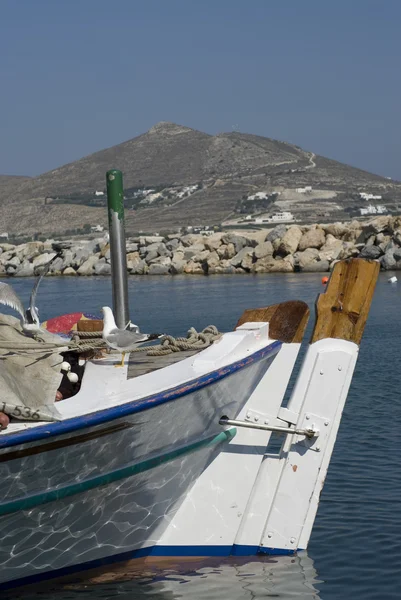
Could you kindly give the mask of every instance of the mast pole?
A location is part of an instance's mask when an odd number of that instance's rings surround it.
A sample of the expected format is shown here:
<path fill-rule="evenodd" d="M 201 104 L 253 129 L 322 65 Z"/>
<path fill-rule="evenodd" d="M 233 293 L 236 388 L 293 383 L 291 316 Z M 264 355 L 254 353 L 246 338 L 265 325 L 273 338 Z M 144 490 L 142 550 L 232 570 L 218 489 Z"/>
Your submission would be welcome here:
<path fill-rule="evenodd" d="M 129 322 L 129 309 L 128 296 L 127 273 L 124 214 L 123 176 L 120 170 L 113 169 L 106 172 L 109 229 L 110 241 L 111 273 L 112 281 L 113 309 L 117 327 L 121 328 L 125 328 Z"/>

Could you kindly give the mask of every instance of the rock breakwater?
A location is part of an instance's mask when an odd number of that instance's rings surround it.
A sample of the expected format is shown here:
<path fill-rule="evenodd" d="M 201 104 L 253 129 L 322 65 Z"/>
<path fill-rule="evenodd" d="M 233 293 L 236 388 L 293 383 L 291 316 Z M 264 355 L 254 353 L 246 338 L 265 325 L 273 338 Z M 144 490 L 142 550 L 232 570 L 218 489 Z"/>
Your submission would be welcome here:
<path fill-rule="evenodd" d="M 356 221 L 323 225 L 300 226 L 296 225 L 287 226 L 282 224 L 268 231 L 260 231 L 253 234 L 221 232 L 206 236 L 196 234 L 159 236 L 146 236 L 128 239 L 126 246 L 128 273 L 135 275 L 161 275 L 194 274 L 204 275 L 285 272 L 325 272 L 331 270 L 336 261 L 352 257 L 359 257 L 379 260 L 383 270 L 401 270 L 401 217 L 382 216 L 365 222 Z M 35 276 L 41 269 L 61 248 L 63 253 L 52 263 L 49 274 L 69 276 L 110 275 L 110 249 L 106 238 L 92 240 L 31 242 L 19 245 L 0 243 L 0 277 L 12 277 Z"/>

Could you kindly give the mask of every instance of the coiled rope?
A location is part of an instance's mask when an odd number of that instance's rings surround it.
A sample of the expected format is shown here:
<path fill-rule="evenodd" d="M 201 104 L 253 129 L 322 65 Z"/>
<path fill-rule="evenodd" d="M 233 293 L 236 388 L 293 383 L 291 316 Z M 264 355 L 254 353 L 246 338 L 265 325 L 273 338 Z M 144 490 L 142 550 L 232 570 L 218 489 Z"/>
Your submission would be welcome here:
<path fill-rule="evenodd" d="M 26 351 L 49 352 L 53 352 L 57 353 L 67 348 L 71 351 L 81 353 L 108 347 L 102 337 L 102 332 L 98 331 L 90 332 L 80 331 L 74 333 L 72 339 L 65 342 L 34 342 L 32 341 L 22 342 L 0 341 L 0 349 L 10 350 L 10 354 L 22 354 Z M 222 336 L 215 325 L 210 325 L 198 333 L 195 328 L 191 327 L 188 331 L 186 337 L 175 337 L 170 335 L 166 335 L 161 338 L 160 344 L 149 346 L 142 346 L 129 352 L 146 352 L 148 356 L 162 356 L 176 352 L 192 350 L 201 350 L 206 348 Z"/>

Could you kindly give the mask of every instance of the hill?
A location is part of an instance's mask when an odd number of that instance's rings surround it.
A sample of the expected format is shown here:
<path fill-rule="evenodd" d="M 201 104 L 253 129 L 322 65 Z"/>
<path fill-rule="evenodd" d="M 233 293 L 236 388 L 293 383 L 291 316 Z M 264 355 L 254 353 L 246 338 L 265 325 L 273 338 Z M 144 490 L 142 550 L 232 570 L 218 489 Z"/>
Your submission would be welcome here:
<path fill-rule="evenodd" d="M 349 212 L 367 204 L 358 197 L 361 191 L 384 197 L 381 202 L 397 213 L 401 199 L 401 184 L 320 156 L 293 145 L 264 137 L 236 132 L 211 135 L 172 123 L 161 122 L 142 135 L 112 147 L 95 153 L 34 178 L 21 178 L 19 182 L 0 181 L 0 207 L 6 230 L 19 234 L 60 233 L 87 225 L 106 224 L 105 197 L 105 172 L 112 167 L 123 170 L 127 210 L 127 228 L 132 231 L 152 231 L 188 225 L 215 224 L 235 220 L 248 214 L 267 215 L 288 209 L 301 221 L 346 218 Z M 296 188 L 309 186 L 313 189 L 303 194 L 296 192 Z"/>

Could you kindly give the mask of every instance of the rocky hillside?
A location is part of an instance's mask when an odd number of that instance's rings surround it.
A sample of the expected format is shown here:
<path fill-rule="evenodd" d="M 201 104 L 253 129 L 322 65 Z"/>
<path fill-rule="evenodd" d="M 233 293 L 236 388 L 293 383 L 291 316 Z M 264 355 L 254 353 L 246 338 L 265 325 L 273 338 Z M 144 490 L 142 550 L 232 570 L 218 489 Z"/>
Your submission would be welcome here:
<path fill-rule="evenodd" d="M 127 209 L 127 225 L 129 232 L 165 230 L 188 225 L 214 225 L 244 216 L 249 212 L 260 215 L 286 210 L 292 211 L 299 221 L 308 222 L 318 216 L 335 220 L 346 217 L 348 211 L 367 205 L 359 197 L 360 191 L 382 196 L 381 202 L 394 212 L 398 212 L 401 201 L 401 184 L 319 156 L 293 145 L 263 137 L 235 132 L 210 135 L 183 126 L 162 122 L 153 127 L 146 133 L 121 144 L 98 152 L 39 176 L 2 187 L 0 178 L 0 206 L 4 228 L 11 233 L 61 233 L 66 230 L 80 229 L 84 224 L 106 224 L 105 197 L 101 194 L 105 187 L 105 173 L 110 167 L 123 170 Z M 309 186 L 313 189 L 305 194 L 296 193 L 296 187 Z M 248 199 L 259 192 L 265 199 L 258 204 L 259 197 L 249 205 Z"/>

